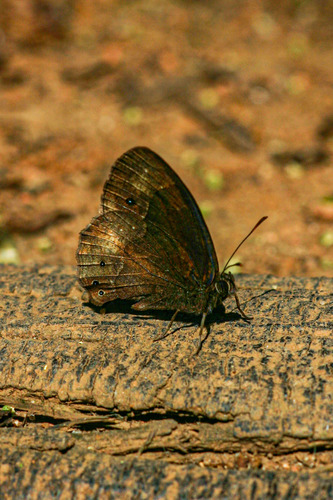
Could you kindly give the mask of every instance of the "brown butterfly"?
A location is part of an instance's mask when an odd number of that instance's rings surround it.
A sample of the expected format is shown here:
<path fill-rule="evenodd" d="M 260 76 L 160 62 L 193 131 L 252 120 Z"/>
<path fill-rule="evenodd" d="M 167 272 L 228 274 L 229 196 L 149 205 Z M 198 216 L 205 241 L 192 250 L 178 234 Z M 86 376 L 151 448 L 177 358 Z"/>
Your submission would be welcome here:
<path fill-rule="evenodd" d="M 207 315 L 231 294 L 235 297 L 237 306 L 243 318 L 249 319 L 242 310 L 237 296 L 234 277 L 228 270 L 230 260 L 241 245 L 248 237 L 267 217 L 262 218 L 238 246 L 220 274 L 214 245 L 201 213 L 192 195 L 178 176 L 166 162 L 150 149 L 143 147 L 136 147 L 123 154 L 112 166 L 109 178 L 104 185 L 100 212 L 80 234 L 77 256 L 80 283 L 88 292 L 90 302 L 99 306 L 116 299 L 130 299 L 135 301 L 131 308 L 138 310 L 175 310 L 163 338 L 169 330 L 178 312 L 202 314 L 200 329 L 200 341 Z"/>

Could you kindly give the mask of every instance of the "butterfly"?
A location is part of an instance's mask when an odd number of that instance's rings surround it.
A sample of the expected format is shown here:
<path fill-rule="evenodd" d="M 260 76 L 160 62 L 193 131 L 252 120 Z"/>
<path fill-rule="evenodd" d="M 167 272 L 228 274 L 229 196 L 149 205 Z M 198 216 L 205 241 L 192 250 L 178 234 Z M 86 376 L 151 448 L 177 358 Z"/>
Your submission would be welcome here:
<path fill-rule="evenodd" d="M 104 186 L 101 202 L 100 215 L 94 217 L 87 227 L 80 232 L 77 258 L 79 282 L 87 290 L 90 302 L 98 306 L 117 299 L 129 299 L 135 302 L 131 307 L 136 310 L 173 310 L 174 313 L 162 338 L 166 336 L 179 312 L 202 314 L 199 333 L 200 340 L 207 316 L 230 295 L 235 296 L 236 304 L 243 318 L 249 319 L 242 310 L 238 299 L 234 277 L 228 269 L 231 259 L 241 245 L 267 217 L 262 218 L 238 246 L 220 273 L 215 250 L 210 234 L 196 202 L 180 178 L 162 158 L 146 147 L 134 147 L 119 157 L 111 168 L 110 175 Z"/>

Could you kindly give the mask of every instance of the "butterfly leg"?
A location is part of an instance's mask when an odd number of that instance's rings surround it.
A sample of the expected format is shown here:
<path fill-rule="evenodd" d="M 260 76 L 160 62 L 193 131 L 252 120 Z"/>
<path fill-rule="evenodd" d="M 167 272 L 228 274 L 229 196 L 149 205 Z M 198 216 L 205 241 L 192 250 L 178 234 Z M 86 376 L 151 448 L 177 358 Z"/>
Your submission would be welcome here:
<path fill-rule="evenodd" d="M 253 317 L 247 316 L 242 309 L 240 305 L 240 303 L 237 295 L 235 291 L 234 295 L 238 310 L 239 310 L 244 320 L 249 320 L 253 319 Z"/>
<path fill-rule="evenodd" d="M 173 322 L 174 322 L 177 315 L 179 311 L 180 310 L 176 310 L 171 319 L 165 331 L 161 336 L 154 339 L 154 342 L 157 341 L 161 340 L 167 337 L 169 331 L 172 326 Z"/>
<path fill-rule="evenodd" d="M 200 351 L 202 347 L 203 342 L 207 337 L 206 335 L 205 339 L 202 339 L 202 334 L 204 327 L 207 315 L 207 312 L 204 312 L 202 316 L 199 332 L 199 345 L 195 353 L 195 355 L 199 354 Z"/>

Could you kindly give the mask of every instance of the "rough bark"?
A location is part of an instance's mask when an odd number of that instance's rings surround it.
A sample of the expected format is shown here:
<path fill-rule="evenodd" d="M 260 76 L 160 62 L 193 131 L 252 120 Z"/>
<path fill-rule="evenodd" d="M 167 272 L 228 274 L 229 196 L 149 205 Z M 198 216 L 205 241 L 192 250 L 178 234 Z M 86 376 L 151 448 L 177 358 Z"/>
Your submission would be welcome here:
<path fill-rule="evenodd" d="M 131 311 L 127 304 L 115 303 L 102 312 L 82 303 L 74 268 L 19 268 L 7 266 L 1 268 L 0 287 L 0 404 L 15 407 L 16 415 L 3 409 L 0 433 L 0 489 L 10 498 L 37 498 L 42 491 L 51 498 L 58 498 L 67 491 L 74 495 L 101 496 L 135 495 L 195 498 L 220 498 L 222 494 L 250 498 L 276 498 L 285 495 L 289 498 L 327 498 L 332 493 L 333 408 L 332 303 L 333 281 L 327 278 L 277 278 L 269 276 L 238 276 L 237 281 L 241 301 L 253 321 L 245 323 L 236 312 L 232 299 L 226 303 L 226 312 L 218 311 L 210 318 L 208 335 L 199 354 L 195 356 L 198 340 L 196 327 L 200 318 L 184 315 L 175 325 L 175 331 L 165 339 L 154 342 L 167 326 L 171 313 L 139 314 Z M 291 457 L 304 457 L 304 452 L 316 456 L 310 467 L 293 468 Z M 265 470 L 268 456 L 271 470 Z M 282 463 L 289 463 L 288 471 L 283 469 Z"/>

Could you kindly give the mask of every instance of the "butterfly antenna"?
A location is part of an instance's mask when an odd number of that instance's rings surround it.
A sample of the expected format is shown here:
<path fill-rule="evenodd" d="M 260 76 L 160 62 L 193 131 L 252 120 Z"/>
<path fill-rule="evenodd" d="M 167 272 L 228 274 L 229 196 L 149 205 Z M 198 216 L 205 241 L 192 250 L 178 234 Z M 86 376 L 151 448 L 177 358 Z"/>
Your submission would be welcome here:
<path fill-rule="evenodd" d="M 228 267 L 232 267 L 230 266 L 228 266 L 231 260 L 235 254 L 238 250 L 249 237 L 258 227 L 260 225 L 269 217 L 265 216 L 258 221 L 252 229 L 247 235 L 239 244 L 229 258 L 223 269 L 222 274 L 223 274 Z M 238 265 L 238 262 L 237 264 L 234 265 Z"/>
<path fill-rule="evenodd" d="M 235 263 L 228 265 L 224 268 L 223 272 L 232 267 L 237 267 L 235 266 L 242 267 L 242 263 L 240 262 L 236 262 L 238 263 Z"/>

